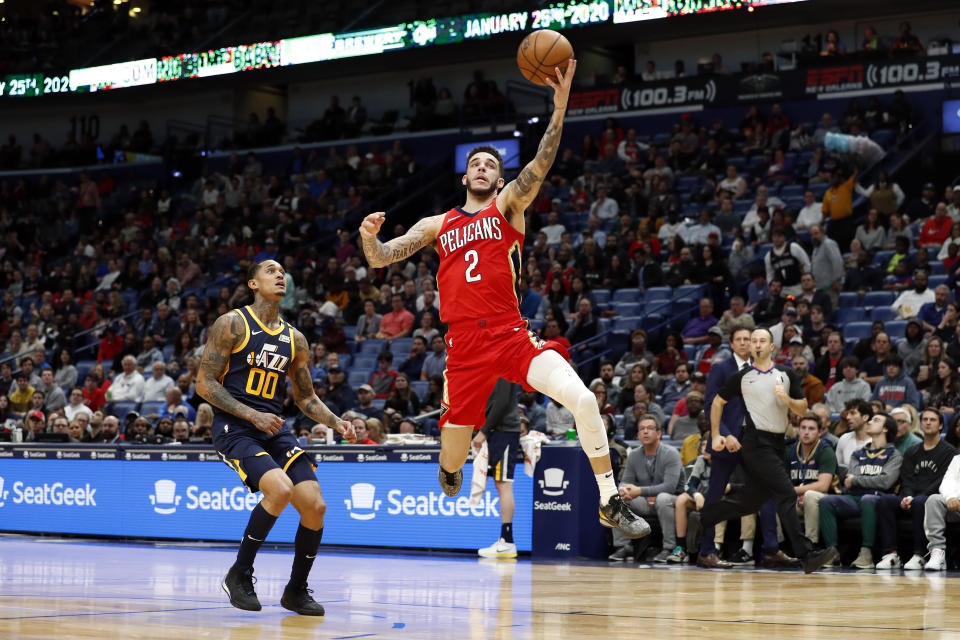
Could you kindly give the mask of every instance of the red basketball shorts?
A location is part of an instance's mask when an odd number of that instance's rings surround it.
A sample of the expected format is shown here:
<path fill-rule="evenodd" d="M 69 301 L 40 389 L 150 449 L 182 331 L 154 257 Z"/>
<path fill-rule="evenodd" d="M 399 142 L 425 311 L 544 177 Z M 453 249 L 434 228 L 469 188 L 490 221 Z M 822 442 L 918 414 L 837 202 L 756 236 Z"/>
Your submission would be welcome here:
<path fill-rule="evenodd" d="M 511 382 L 520 383 L 526 390 L 533 390 L 526 384 L 526 376 L 532 359 L 547 349 L 556 351 L 567 360 L 567 350 L 557 342 L 543 340 L 527 328 L 527 322 L 513 313 L 508 315 L 451 324 L 446 340 L 446 366 L 440 427 L 450 424 L 478 428 L 484 424 L 487 401 L 498 379 L 503 378 Z"/>

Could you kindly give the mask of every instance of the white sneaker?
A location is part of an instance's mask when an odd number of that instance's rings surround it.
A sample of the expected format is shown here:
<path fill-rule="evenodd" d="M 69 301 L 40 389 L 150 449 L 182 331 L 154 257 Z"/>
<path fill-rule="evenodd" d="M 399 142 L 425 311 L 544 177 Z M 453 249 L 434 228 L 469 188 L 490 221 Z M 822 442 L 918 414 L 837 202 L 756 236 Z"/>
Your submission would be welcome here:
<path fill-rule="evenodd" d="M 903 565 L 903 569 L 908 570 L 923 570 L 924 566 L 924 557 L 918 554 L 914 554 L 911 558 L 907 563 Z"/>
<path fill-rule="evenodd" d="M 879 563 L 876 564 L 876 569 L 881 570 L 894 570 L 901 567 L 901 563 L 898 554 L 894 551 L 883 556 Z"/>
<path fill-rule="evenodd" d="M 858 556 L 853 563 L 853 566 L 858 569 L 873 569 L 876 567 L 872 558 L 872 551 L 868 548 L 862 547 Z"/>
<path fill-rule="evenodd" d="M 484 548 L 478 550 L 478 556 L 488 558 L 514 558 L 518 556 L 515 543 L 506 543 L 502 537 L 496 543 L 488 547 Z"/>
<path fill-rule="evenodd" d="M 923 568 L 927 571 L 941 571 L 946 569 L 945 553 L 945 549 L 934 548 L 936 549 L 931 550 L 930 558 Z"/>

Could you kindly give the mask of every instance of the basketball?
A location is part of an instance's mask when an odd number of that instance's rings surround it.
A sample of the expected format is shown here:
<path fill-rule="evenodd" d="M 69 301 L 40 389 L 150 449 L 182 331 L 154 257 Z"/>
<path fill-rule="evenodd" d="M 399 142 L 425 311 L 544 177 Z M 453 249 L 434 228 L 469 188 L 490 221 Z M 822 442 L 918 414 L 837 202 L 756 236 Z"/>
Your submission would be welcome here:
<path fill-rule="evenodd" d="M 568 60 L 573 57 L 573 50 L 569 41 L 561 34 L 553 30 L 543 29 L 531 33 L 525 37 L 518 48 L 517 61 L 520 72 L 530 81 L 539 85 L 547 85 L 545 79 L 549 77 L 556 79 L 555 67 L 559 67 L 561 71 L 565 71 Z"/>

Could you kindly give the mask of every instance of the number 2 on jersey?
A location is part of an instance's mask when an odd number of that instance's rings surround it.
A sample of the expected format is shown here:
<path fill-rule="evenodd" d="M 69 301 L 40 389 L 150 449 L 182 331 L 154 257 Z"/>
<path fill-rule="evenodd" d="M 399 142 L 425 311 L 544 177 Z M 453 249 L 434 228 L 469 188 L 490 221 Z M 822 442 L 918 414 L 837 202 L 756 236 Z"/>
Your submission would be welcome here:
<path fill-rule="evenodd" d="M 481 274 L 474 273 L 479 261 L 479 256 L 477 250 L 471 249 L 465 253 L 464 258 L 466 262 L 470 263 L 465 272 L 466 282 L 473 282 L 480 281 L 482 277 Z"/>

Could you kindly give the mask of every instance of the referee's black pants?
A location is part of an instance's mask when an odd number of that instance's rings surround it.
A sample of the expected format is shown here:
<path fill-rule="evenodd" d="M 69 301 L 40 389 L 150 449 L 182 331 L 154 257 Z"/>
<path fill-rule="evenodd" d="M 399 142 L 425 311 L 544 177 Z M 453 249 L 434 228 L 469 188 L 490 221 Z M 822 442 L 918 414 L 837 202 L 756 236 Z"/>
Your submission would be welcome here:
<path fill-rule="evenodd" d="M 781 521 L 783 532 L 790 543 L 796 557 L 803 558 L 810 552 L 813 544 L 803 535 L 796 509 L 797 496 L 784 462 L 784 436 L 745 426 L 741 443 L 742 465 L 748 477 L 745 487 L 716 503 L 705 505 L 701 513 L 701 521 L 704 529 L 714 526 L 718 523 L 747 514 L 756 512 L 767 499 L 772 499 Z"/>

